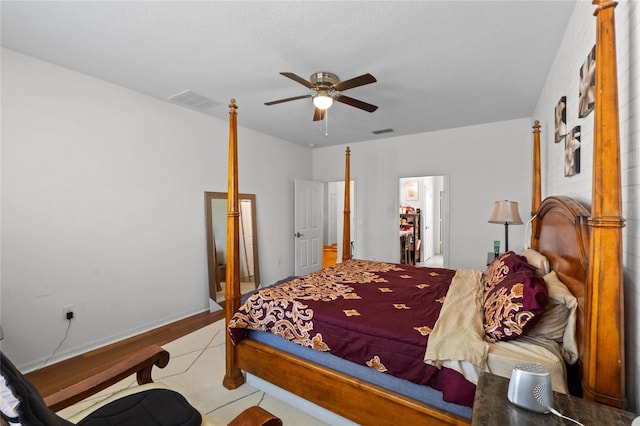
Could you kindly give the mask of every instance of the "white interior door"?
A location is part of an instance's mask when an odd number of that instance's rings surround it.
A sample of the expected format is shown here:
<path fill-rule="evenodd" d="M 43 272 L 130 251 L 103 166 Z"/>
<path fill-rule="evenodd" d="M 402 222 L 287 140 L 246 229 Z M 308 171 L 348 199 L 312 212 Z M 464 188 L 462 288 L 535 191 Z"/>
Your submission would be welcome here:
<path fill-rule="evenodd" d="M 323 192 L 324 184 L 319 182 L 296 179 L 294 183 L 295 192 L 294 201 L 295 208 L 294 219 L 295 259 L 295 276 L 304 275 L 322 268 L 323 238 Z"/>
<path fill-rule="evenodd" d="M 422 254 L 425 261 L 435 254 L 435 250 L 434 218 L 435 207 L 433 197 L 433 186 L 432 177 L 425 179 L 427 183 L 424 187 L 424 203 L 422 213 L 422 221 L 423 231 L 421 256 Z"/>
<path fill-rule="evenodd" d="M 328 184 L 329 188 L 328 193 L 328 210 L 327 208 L 328 216 L 327 221 L 328 225 L 327 234 L 327 239 L 326 244 L 338 244 L 338 232 L 337 234 L 338 215 L 339 213 L 337 207 L 337 193 L 332 188 L 333 183 L 329 182 Z"/>

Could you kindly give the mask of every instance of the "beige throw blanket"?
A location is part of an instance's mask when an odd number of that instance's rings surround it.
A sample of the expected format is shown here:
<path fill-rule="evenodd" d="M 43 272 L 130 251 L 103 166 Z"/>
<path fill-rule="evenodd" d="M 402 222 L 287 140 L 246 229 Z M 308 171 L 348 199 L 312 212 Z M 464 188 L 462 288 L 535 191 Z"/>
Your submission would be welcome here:
<path fill-rule="evenodd" d="M 481 280 L 482 272 L 473 270 L 458 270 L 452 281 L 439 317 L 430 335 L 424 361 L 439 368 L 446 367 L 459 372 L 471 383 L 477 384 L 480 372 L 486 371 L 506 378 L 510 377 L 513 367 L 523 362 L 538 362 L 544 365 L 551 374 L 553 390 L 562 393 L 568 393 L 564 363 L 558 343 L 555 348 L 548 345 L 556 343 L 524 336 L 514 341 L 490 343 L 485 341 L 483 323 L 484 314 L 483 303 L 483 286 Z"/>
<path fill-rule="evenodd" d="M 463 374 L 465 378 L 473 383 L 477 383 L 478 372 L 485 369 L 489 346 L 484 337 L 483 320 L 484 316 L 483 303 L 483 287 L 481 279 L 482 271 L 460 269 L 456 272 L 448 292 L 438 320 L 429 336 L 429 340 L 424 359 L 425 363 L 440 367 L 452 368 Z M 465 361 L 471 364 L 462 363 L 458 361 Z"/>

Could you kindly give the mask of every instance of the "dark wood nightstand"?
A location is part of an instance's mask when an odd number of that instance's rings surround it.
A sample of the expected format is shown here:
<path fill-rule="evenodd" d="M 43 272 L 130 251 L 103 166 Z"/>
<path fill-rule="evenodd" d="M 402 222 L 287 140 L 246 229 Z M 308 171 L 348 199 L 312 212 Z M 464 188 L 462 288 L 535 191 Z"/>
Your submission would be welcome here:
<path fill-rule="evenodd" d="M 507 397 L 509 379 L 486 373 L 482 373 L 477 386 L 472 415 L 472 425 L 506 425 L 530 426 L 549 425 L 568 425 L 575 424 L 552 414 L 541 414 L 520 408 L 510 403 Z M 553 408 L 562 414 L 578 421 L 586 426 L 599 425 L 630 425 L 636 416 L 633 413 L 611 407 L 580 398 L 553 392 Z"/>
<path fill-rule="evenodd" d="M 493 252 L 489 252 L 488 254 L 487 252 L 487 257 L 486 264 L 487 266 L 493 262 L 496 258 L 497 257 L 495 253 Z M 503 253 L 499 253 L 498 256 L 499 256 Z"/>

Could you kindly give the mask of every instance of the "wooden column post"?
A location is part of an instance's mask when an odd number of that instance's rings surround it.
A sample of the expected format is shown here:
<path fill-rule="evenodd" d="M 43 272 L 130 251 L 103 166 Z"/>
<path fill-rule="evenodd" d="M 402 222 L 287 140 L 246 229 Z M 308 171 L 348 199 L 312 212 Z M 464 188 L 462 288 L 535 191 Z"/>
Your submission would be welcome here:
<path fill-rule="evenodd" d="M 345 172 L 344 195 L 343 225 L 342 262 L 351 258 L 350 212 L 350 148 L 347 146 L 345 156 Z"/>
<path fill-rule="evenodd" d="M 540 147 L 540 131 L 541 125 L 537 119 L 532 126 L 533 130 L 533 169 L 532 192 L 532 196 L 531 217 L 534 216 L 541 203 L 541 170 Z"/>
<path fill-rule="evenodd" d="M 235 99 L 231 99 L 229 106 L 230 123 L 229 130 L 228 174 L 227 213 L 227 241 L 226 250 L 227 254 L 226 267 L 225 308 L 225 328 L 227 327 L 234 314 L 239 308 L 241 295 L 240 290 L 239 244 L 239 213 L 238 188 L 237 141 L 237 107 Z M 237 358 L 235 347 L 231 341 L 229 333 L 225 332 L 226 356 L 226 372 L 223 381 L 223 386 L 228 389 L 235 389 L 244 383 L 244 378 L 240 370 L 237 366 Z"/>
<path fill-rule="evenodd" d="M 538 225 L 538 221 L 534 217 L 541 203 L 541 170 L 540 147 L 540 130 L 541 126 L 538 120 L 536 120 L 533 125 L 533 167 L 532 190 L 531 218 L 534 218 L 531 224 L 531 234 L 529 243 L 532 248 L 537 249 L 537 238 L 534 237 L 539 234 Z"/>
<path fill-rule="evenodd" d="M 595 84 L 593 178 L 590 226 L 590 260 L 587 282 L 586 348 L 592 348 L 584 354 L 584 372 L 583 385 L 585 398 L 618 407 L 626 406 L 625 382 L 623 307 L 622 229 L 625 223 L 622 214 L 617 73 L 614 12 L 616 1 L 594 0 L 597 23 L 596 36 L 596 80 Z M 602 247 L 607 247 L 606 251 L 598 251 Z M 607 360 L 618 360 L 614 363 Z"/>

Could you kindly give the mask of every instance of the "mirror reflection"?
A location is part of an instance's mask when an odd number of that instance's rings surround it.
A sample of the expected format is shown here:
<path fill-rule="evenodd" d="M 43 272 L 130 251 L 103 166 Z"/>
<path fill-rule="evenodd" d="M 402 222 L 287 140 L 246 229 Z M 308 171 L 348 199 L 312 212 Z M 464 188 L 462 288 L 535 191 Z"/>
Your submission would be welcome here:
<path fill-rule="evenodd" d="M 215 192 L 205 192 L 205 204 L 207 224 L 207 249 L 210 298 L 219 303 L 224 302 L 224 295 L 226 275 L 226 261 L 227 257 L 226 248 L 227 226 L 227 193 Z M 240 232 L 240 278 L 242 295 L 257 288 L 260 284 L 258 248 L 256 225 L 256 201 L 255 194 L 239 194 Z"/>

